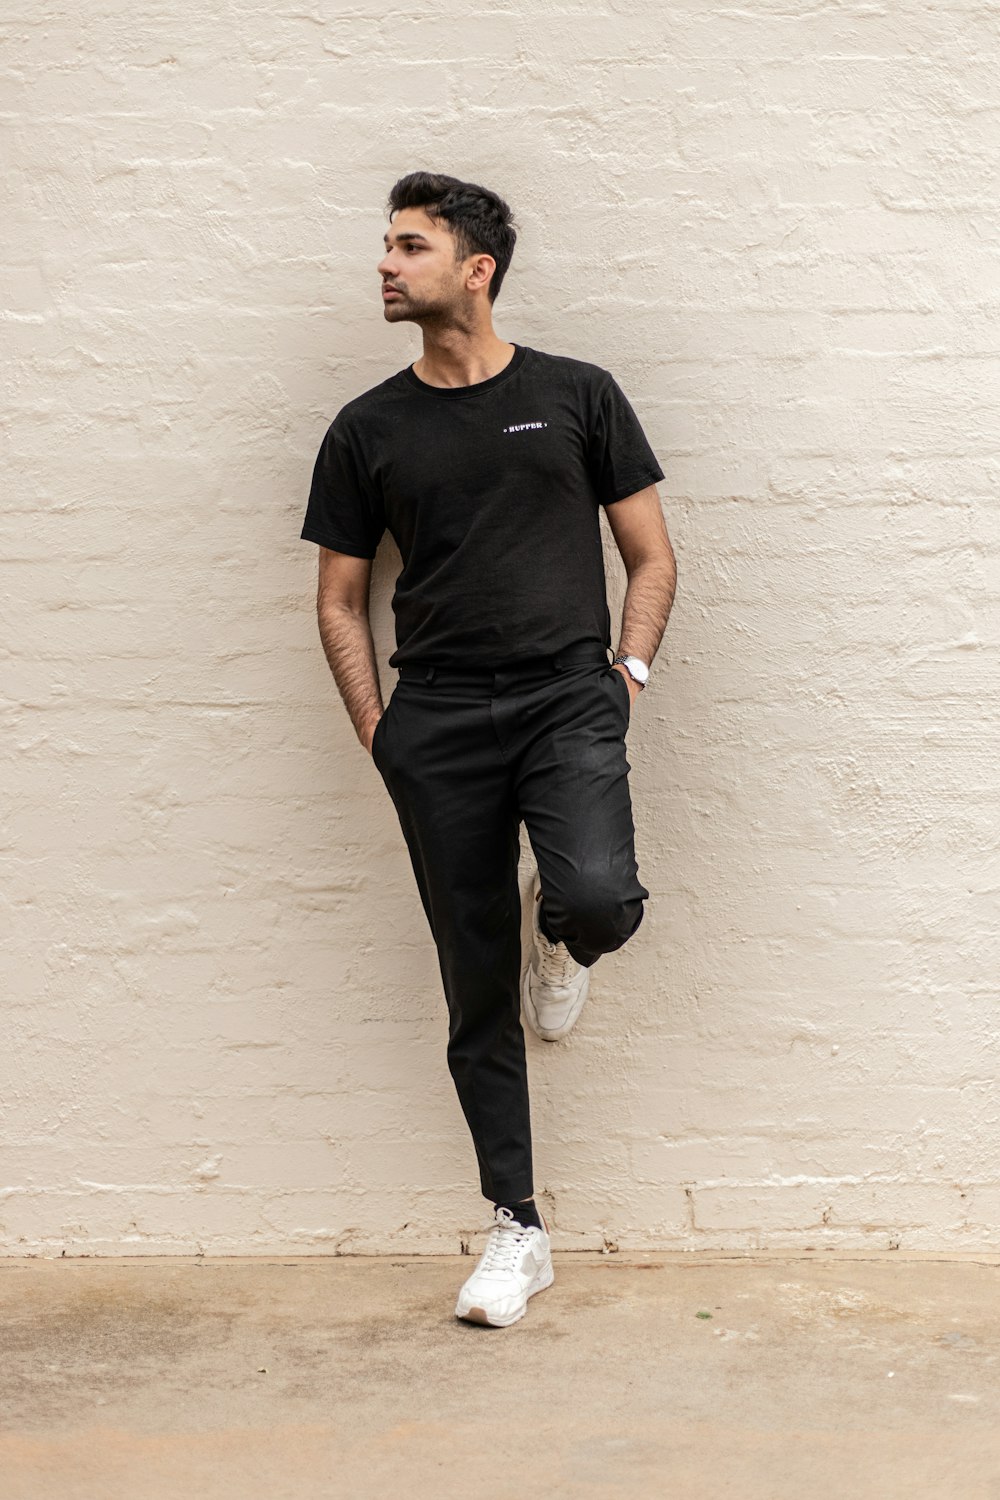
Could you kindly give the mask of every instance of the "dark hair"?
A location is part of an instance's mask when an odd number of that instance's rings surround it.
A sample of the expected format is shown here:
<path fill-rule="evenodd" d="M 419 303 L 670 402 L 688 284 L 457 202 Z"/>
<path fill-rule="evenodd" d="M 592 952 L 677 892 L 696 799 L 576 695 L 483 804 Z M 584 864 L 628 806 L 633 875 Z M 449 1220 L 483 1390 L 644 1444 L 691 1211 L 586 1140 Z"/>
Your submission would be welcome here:
<path fill-rule="evenodd" d="M 488 291 L 490 302 L 494 302 L 512 257 L 516 239 L 511 209 L 498 194 L 482 186 L 445 175 L 419 171 L 407 174 L 396 182 L 390 191 L 387 206 L 390 215 L 403 208 L 422 207 L 432 217 L 445 220 L 455 238 L 457 260 L 478 252 L 489 254 L 496 262 Z"/>

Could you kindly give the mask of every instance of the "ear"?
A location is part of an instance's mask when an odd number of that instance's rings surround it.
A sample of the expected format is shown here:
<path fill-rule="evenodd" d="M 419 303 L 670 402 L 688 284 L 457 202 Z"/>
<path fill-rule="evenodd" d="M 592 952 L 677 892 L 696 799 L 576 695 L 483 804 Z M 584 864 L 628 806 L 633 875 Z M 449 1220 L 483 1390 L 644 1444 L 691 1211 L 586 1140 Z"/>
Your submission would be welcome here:
<path fill-rule="evenodd" d="M 471 291 L 476 291 L 489 285 L 492 275 L 496 268 L 496 262 L 494 258 L 484 253 L 480 253 L 471 258 L 471 266 L 467 276 L 467 288 Z"/>

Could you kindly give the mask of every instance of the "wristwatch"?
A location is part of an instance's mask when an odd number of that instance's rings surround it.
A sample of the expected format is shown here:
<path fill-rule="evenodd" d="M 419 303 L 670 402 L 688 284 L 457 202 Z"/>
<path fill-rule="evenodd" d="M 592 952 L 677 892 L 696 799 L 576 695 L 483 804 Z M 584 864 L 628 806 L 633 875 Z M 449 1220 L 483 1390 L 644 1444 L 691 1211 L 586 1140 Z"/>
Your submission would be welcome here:
<path fill-rule="evenodd" d="M 611 665 L 623 664 L 631 677 L 639 684 L 641 688 L 645 686 L 650 674 L 649 666 L 636 656 L 625 654 L 616 654 Z"/>

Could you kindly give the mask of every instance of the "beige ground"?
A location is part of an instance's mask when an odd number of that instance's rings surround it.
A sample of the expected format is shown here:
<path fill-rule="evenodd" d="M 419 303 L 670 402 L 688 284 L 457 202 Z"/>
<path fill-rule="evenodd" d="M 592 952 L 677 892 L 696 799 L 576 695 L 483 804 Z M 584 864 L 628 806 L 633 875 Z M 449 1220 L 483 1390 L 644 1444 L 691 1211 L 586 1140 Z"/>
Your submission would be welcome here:
<path fill-rule="evenodd" d="M 465 1258 L 14 1260 L 0 1261 L 0 1470 L 4 1500 L 309 1500 L 339 1496 L 498 1500 L 527 1496 L 671 1496 L 675 1500 L 857 1500 L 861 1497 L 996 1500 L 1000 1497 L 1000 1264 L 997 1257 L 936 1259 L 887 1253 L 865 1257 L 556 1255 L 556 1284 L 532 1300 L 526 1318 L 508 1330 L 485 1330 L 452 1319 L 453 1295 L 474 1261 Z"/>

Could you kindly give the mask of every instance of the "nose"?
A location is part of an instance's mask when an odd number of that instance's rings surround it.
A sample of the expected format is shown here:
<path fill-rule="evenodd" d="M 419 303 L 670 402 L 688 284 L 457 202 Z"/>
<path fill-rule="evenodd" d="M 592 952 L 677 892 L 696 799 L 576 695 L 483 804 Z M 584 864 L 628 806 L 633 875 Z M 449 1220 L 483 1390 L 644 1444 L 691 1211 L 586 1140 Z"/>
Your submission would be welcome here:
<path fill-rule="evenodd" d="M 386 281 L 395 275 L 394 269 L 395 263 L 392 258 L 392 252 L 388 250 L 378 264 L 377 269 L 378 274 Z"/>

